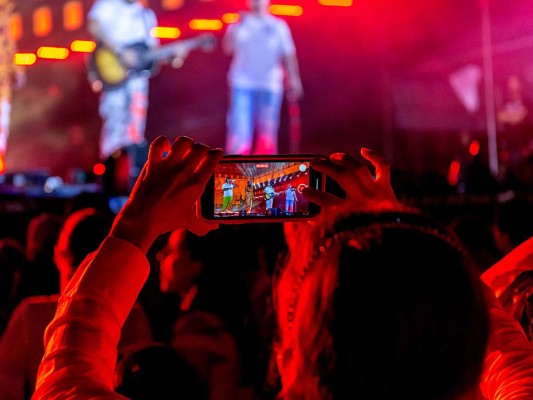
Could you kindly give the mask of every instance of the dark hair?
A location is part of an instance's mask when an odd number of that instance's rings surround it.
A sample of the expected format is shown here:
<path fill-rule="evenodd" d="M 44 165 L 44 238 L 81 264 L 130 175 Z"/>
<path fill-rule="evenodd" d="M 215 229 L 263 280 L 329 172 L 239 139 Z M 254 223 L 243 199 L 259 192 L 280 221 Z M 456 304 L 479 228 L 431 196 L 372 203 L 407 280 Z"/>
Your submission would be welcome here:
<path fill-rule="evenodd" d="M 176 350 L 168 344 L 150 342 L 131 346 L 124 349 L 119 357 L 115 371 L 115 391 L 133 400 L 172 399 L 208 400 L 208 388 L 207 383 L 201 380 L 193 366 Z"/>
<path fill-rule="evenodd" d="M 531 211 L 533 207 L 533 202 L 524 197 L 513 197 L 512 199 L 498 204 L 495 210 L 494 222 L 502 233 L 509 234 L 509 238 L 514 246 L 517 246 L 529 238 L 533 235 L 533 214 Z"/>
<path fill-rule="evenodd" d="M 101 243 L 109 232 L 113 220 L 106 214 L 94 208 L 86 208 L 75 211 L 67 218 L 64 224 L 57 243 L 72 256 L 72 262 L 73 266 L 78 267 L 88 254 L 98 249 Z"/>
<path fill-rule="evenodd" d="M 280 359 L 287 359 L 285 373 L 291 370 L 292 378 L 284 382 L 282 395 L 284 399 L 332 400 L 352 398 L 354 393 L 372 393 L 373 400 L 447 400 L 455 398 L 476 386 L 480 378 L 487 345 L 489 328 L 488 315 L 481 284 L 473 266 L 456 239 L 430 221 L 424 221 L 420 215 L 357 215 L 342 219 L 318 239 L 309 239 L 310 257 L 298 263 L 303 254 L 291 255 L 277 285 L 278 323 L 280 327 L 280 340 L 277 346 Z"/>

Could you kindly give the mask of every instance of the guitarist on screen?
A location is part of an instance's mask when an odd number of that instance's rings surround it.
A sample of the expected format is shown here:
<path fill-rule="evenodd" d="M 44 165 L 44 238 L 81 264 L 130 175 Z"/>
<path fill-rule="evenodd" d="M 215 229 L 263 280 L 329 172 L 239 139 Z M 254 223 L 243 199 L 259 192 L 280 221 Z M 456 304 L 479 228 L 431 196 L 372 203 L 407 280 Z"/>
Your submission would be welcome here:
<path fill-rule="evenodd" d="M 148 148 L 145 139 L 145 129 L 148 104 L 149 73 L 135 73 L 121 85 L 111 88 L 103 86 L 93 88 L 99 92 L 99 114 L 103 121 L 100 139 L 100 155 L 106 164 L 106 175 L 104 175 L 104 191 L 112 195 L 128 195 L 146 159 Z M 122 64 L 126 67 L 134 66 L 137 62 L 138 54 L 127 47 L 137 43 L 143 43 L 149 48 L 160 47 L 160 41 L 150 35 L 150 30 L 158 25 L 156 16 L 152 9 L 146 7 L 138 0 L 96 0 L 88 14 L 88 30 L 98 44 L 105 46 L 118 56 Z M 181 60 L 186 58 L 189 50 L 185 47 L 179 47 L 174 57 Z M 127 165 L 128 176 L 123 176 L 115 173 L 123 164 Z M 93 82 L 98 83 L 96 78 L 89 76 Z M 123 160 L 121 164 L 116 160 Z"/>
<path fill-rule="evenodd" d="M 274 197 L 278 195 L 275 191 L 270 182 L 269 182 L 265 188 L 264 191 L 264 195 L 266 202 L 266 214 L 270 214 L 273 206 L 273 203 Z"/>

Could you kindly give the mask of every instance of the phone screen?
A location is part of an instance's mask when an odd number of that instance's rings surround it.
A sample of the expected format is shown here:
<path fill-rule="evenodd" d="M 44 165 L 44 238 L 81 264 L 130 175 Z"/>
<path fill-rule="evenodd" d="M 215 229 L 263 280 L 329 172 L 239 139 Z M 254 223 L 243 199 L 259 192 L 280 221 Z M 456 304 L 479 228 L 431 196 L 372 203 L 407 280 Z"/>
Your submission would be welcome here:
<path fill-rule="evenodd" d="M 307 200 L 302 193 L 305 188 L 310 187 L 322 190 L 322 175 L 310 167 L 310 158 L 306 159 L 292 159 L 223 160 L 219 163 L 201 201 L 202 216 L 207 219 L 214 220 L 220 222 L 241 220 L 254 221 L 268 220 L 305 219 L 311 218 L 319 212 L 319 207 Z"/>

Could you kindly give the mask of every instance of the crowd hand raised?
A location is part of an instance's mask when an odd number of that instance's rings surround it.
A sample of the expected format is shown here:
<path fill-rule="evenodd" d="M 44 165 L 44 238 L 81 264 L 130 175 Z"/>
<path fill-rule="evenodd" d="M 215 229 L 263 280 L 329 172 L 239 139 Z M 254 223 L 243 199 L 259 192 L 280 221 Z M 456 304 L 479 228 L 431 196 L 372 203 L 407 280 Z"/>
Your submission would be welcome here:
<path fill-rule="evenodd" d="M 407 208 L 398 201 L 390 182 L 390 166 L 381 155 L 364 147 L 361 151 L 361 155 L 375 167 L 375 178 L 365 165 L 354 157 L 345 153 L 334 153 L 327 159 L 318 159 L 312 162 L 313 168 L 328 175 L 338 183 L 346 192 L 346 198 L 342 199 L 332 194 L 309 188 L 303 192 L 307 199 L 321 206 L 323 216 L 327 209 L 341 213 L 346 212 L 373 212 L 403 210 Z"/>
<path fill-rule="evenodd" d="M 160 136 L 153 141 L 150 147 L 148 159 L 140 174 L 128 200 L 116 218 L 111 232 L 113 236 L 126 240 L 147 252 L 155 239 L 161 234 L 180 228 L 185 228 L 199 235 L 205 234 L 209 231 L 218 228 L 217 224 L 209 223 L 198 218 L 195 211 L 195 204 L 199 198 L 223 153 L 222 149 L 212 149 L 205 145 L 194 142 L 190 137 L 178 137 L 171 145 L 166 137 Z"/>

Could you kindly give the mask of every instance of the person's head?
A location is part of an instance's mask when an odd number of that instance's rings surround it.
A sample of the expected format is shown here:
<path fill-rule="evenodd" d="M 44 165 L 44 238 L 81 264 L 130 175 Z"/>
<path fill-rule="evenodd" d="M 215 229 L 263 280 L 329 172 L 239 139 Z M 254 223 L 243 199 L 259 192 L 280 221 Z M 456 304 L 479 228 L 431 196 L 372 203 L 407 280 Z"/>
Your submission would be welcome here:
<path fill-rule="evenodd" d="M 70 215 L 65 221 L 54 249 L 54 260 L 61 276 L 61 287 L 63 288 L 77 268 L 88 254 L 98 249 L 101 243 L 109 232 L 112 222 L 111 218 L 107 215 L 93 208 L 85 208 L 76 211 Z"/>
<path fill-rule="evenodd" d="M 170 346 L 162 343 L 145 343 L 147 344 L 134 345 L 125 349 L 119 356 L 115 370 L 114 381 L 115 391 L 133 400 L 170 399 L 187 399 L 208 400 L 208 386 L 199 376 L 194 367 L 187 359 Z"/>
<path fill-rule="evenodd" d="M 341 219 L 326 229 L 318 229 L 298 243 L 296 250 L 289 254 L 277 281 L 274 294 L 279 332 L 276 354 L 279 373 L 281 378 L 283 399 L 324 399 L 333 400 L 351 397 L 348 393 L 371 393 L 374 400 L 451 400 L 477 387 L 485 354 L 488 335 L 488 317 L 480 283 L 469 260 L 455 241 L 443 230 L 411 215 L 369 215 L 361 214 Z"/>
<path fill-rule="evenodd" d="M 27 265 L 27 260 L 23 246 L 18 240 L 11 238 L 2 238 L 0 241 L 0 325 L 7 308 L 14 306 L 17 301 L 20 300 L 21 292 L 21 280 Z M 0 326 L 0 335 L 4 327 Z"/>
<path fill-rule="evenodd" d="M 504 255 L 529 238 L 533 235 L 533 217 L 531 211 L 531 201 L 523 197 L 514 197 L 509 200 L 497 204 L 495 210 L 492 231 L 498 250 Z"/>
<path fill-rule="evenodd" d="M 264 14 L 268 13 L 268 8 L 270 4 L 270 0 L 247 0 L 248 7 L 251 12 L 255 14 Z"/>
<path fill-rule="evenodd" d="M 49 213 L 42 213 L 35 216 L 30 220 L 26 233 L 26 248 L 27 256 L 30 261 L 45 262 L 43 263 L 53 262 L 54 247 L 60 232 L 64 220 L 63 217 Z"/>
<path fill-rule="evenodd" d="M 182 294 L 188 291 L 201 273 L 203 267 L 202 262 L 198 259 L 197 254 L 195 249 L 188 239 L 192 234 L 185 229 L 177 229 L 171 233 L 165 246 L 158 252 L 157 257 L 159 264 L 159 269 L 160 289 L 162 293 L 178 293 Z M 203 251 L 209 251 L 204 248 Z"/>

